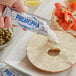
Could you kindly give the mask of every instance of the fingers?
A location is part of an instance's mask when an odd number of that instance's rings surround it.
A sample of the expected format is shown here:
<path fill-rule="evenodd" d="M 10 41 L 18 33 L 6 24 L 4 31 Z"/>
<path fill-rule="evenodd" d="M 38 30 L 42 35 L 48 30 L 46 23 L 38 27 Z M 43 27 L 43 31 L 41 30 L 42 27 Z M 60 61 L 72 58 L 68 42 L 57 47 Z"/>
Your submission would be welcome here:
<path fill-rule="evenodd" d="M 23 0 L 0 0 L 0 4 L 2 5 L 9 6 L 14 6 L 15 7 L 17 11 L 22 12 L 26 12 Z"/>
<path fill-rule="evenodd" d="M 26 12 L 23 0 L 18 0 L 14 3 L 13 7 L 15 7 L 17 11 L 22 12 Z"/>
<path fill-rule="evenodd" d="M 12 25 L 12 21 L 10 17 L 6 17 L 4 18 L 2 17 L 2 13 L 5 7 L 6 6 L 0 5 L 0 28 L 10 28 Z"/>
<path fill-rule="evenodd" d="M 0 5 L 0 16 L 2 16 L 2 13 L 5 7 L 6 6 Z"/>
<path fill-rule="evenodd" d="M 12 26 L 12 21 L 10 17 L 4 17 L 6 18 L 0 17 L 0 28 L 11 28 Z"/>
<path fill-rule="evenodd" d="M 3 28 L 4 26 L 4 18 L 2 17 L 0 17 L 0 28 Z"/>
<path fill-rule="evenodd" d="M 4 8 L 4 6 L 0 5 L 0 28 L 3 28 L 4 26 L 4 18 L 2 16 L 2 12 Z"/>
<path fill-rule="evenodd" d="M 12 27 L 12 22 L 11 17 L 7 16 L 9 17 L 5 17 L 4 20 L 5 25 L 4 26 L 5 28 L 9 28 Z"/>
<path fill-rule="evenodd" d="M 8 6 L 12 6 L 16 1 L 17 0 L 0 0 L 0 4 L 3 5 Z"/>
<path fill-rule="evenodd" d="M 26 12 L 23 0 L 0 0 L 0 28 L 5 28 L 3 27 L 8 28 L 12 27 L 12 21 L 10 17 L 6 17 L 4 18 L 2 17 L 2 13 L 6 5 L 7 6 L 14 6 L 15 7 L 17 11 L 22 12 Z M 4 5 L 5 5 L 5 6 L 4 7 Z"/>

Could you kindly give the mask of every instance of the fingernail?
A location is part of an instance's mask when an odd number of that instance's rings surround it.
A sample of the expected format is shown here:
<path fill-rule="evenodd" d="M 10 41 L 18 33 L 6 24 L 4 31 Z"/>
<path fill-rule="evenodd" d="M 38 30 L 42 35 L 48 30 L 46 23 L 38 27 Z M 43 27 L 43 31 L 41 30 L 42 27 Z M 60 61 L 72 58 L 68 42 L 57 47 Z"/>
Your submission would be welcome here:
<path fill-rule="evenodd" d="M 4 19 L 6 29 L 7 28 L 13 27 L 12 26 L 12 21 L 10 17 L 8 16 L 7 15 Z"/>
<path fill-rule="evenodd" d="M 2 17 L 0 17 L 0 28 L 3 28 L 4 26 L 4 18 Z"/>
<path fill-rule="evenodd" d="M 0 16 L 2 16 L 2 12 L 0 12 Z"/>

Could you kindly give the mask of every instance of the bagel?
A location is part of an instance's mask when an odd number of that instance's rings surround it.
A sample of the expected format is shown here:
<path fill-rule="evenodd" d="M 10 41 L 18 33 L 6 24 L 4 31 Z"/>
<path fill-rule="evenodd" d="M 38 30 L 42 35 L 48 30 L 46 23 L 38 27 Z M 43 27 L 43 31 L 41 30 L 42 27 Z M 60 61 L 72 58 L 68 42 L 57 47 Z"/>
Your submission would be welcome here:
<path fill-rule="evenodd" d="M 57 44 L 54 43 L 49 41 L 47 37 L 39 34 L 38 36 L 37 34 L 35 35 L 31 38 L 30 39 L 27 45 L 27 57 L 29 60 L 33 65 L 34 66 L 39 69 L 43 71 L 50 72 L 58 72 L 66 70 L 72 66 L 72 65 L 76 63 L 76 39 L 71 35 L 65 32 L 57 31 L 55 31 L 57 35 L 57 38 L 58 36 L 60 42 Z"/>
<path fill-rule="evenodd" d="M 54 30 L 64 31 L 59 25 L 57 21 L 56 22 L 57 18 L 55 15 L 55 8 L 52 14 L 51 20 L 51 24 L 50 28 L 52 28 Z M 74 31 L 70 29 L 71 30 L 65 31 L 68 33 L 72 35 L 76 38 L 76 31 Z M 76 15 L 76 12 L 75 13 Z"/>

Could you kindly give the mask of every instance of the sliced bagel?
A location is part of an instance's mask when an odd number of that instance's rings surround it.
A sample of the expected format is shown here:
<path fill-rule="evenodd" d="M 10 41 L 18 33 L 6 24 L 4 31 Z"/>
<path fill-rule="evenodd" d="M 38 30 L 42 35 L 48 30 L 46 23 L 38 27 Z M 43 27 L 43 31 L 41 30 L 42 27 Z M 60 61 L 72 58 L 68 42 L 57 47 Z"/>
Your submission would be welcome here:
<path fill-rule="evenodd" d="M 57 17 L 55 15 L 55 8 L 52 14 L 51 21 L 51 26 L 50 26 L 53 30 L 57 30 L 64 31 L 59 25 L 57 21 Z M 69 30 L 66 32 L 72 35 L 76 38 L 76 31 L 70 30 Z M 76 13 L 76 12 L 74 13 L 75 15 Z"/>
<path fill-rule="evenodd" d="M 28 43 L 27 48 L 27 56 L 30 62 L 37 68 L 44 71 L 51 72 L 58 72 L 66 70 L 72 66 L 72 65 L 76 63 L 76 39 L 71 35 L 67 33 L 59 31 L 56 31 L 57 37 L 58 35 L 59 41 L 60 41 L 57 45 L 52 42 L 50 42 L 46 36 L 40 35 L 36 35 L 31 38 Z"/>

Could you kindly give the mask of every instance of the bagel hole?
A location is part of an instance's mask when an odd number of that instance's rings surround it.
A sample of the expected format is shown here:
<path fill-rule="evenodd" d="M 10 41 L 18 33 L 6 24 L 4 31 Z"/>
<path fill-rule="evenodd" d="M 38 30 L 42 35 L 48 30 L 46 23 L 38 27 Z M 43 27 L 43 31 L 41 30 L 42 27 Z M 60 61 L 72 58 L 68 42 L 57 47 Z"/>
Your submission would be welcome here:
<path fill-rule="evenodd" d="M 56 56 L 59 55 L 60 51 L 60 49 L 58 48 L 54 49 L 52 49 L 48 50 L 47 54 L 48 52 L 48 55 L 52 56 Z"/>

